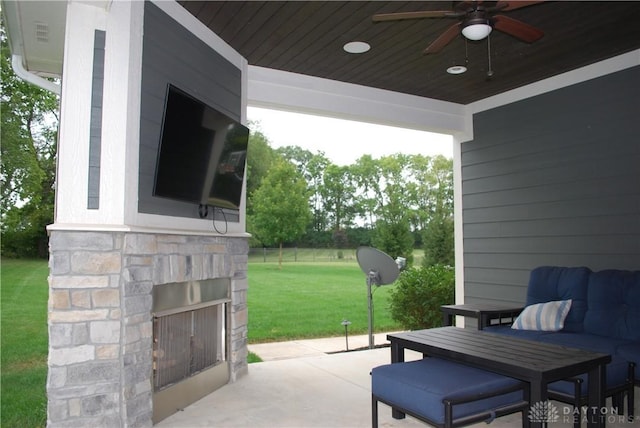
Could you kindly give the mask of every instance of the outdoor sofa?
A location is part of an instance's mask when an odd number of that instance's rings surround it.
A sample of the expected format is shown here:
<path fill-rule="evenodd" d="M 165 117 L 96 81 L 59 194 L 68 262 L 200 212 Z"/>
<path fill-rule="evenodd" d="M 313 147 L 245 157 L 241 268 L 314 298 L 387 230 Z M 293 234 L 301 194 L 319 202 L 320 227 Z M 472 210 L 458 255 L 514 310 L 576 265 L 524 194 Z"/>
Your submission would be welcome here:
<path fill-rule="evenodd" d="M 623 410 L 623 397 L 627 393 L 628 417 L 633 420 L 634 384 L 640 387 L 640 271 L 614 270 L 593 271 L 586 267 L 543 266 L 533 270 L 530 274 L 524 310 L 511 325 L 483 326 L 486 331 L 527 339 L 610 354 L 612 358 L 606 369 L 606 397 L 612 396 L 614 405 Z M 551 383 L 549 387 L 549 398 L 572 404 L 578 408 L 586 402 L 588 387 L 587 376 Z M 580 426 L 580 419 L 576 417 L 576 425 Z"/>

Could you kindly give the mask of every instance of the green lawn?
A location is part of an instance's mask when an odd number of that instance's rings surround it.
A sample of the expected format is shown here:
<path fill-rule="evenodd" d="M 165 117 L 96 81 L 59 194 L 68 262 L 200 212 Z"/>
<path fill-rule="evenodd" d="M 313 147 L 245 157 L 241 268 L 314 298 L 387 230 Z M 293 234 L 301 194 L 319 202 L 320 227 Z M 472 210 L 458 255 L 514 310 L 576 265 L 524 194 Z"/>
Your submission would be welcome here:
<path fill-rule="evenodd" d="M 1 284 L 0 288 L 1 330 L 0 342 L 1 350 L 1 423 L 3 427 L 44 427 L 46 422 L 46 402 L 45 387 L 46 383 L 48 338 L 47 333 L 48 266 L 46 261 L 38 260 L 11 260 L 3 259 L 1 269 Z"/>
<path fill-rule="evenodd" d="M 345 318 L 352 322 L 349 328 L 349 334 L 366 334 L 368 329 L 367 289 L 365 276 L 355 262 L 340 262 L 336 263 L 285 263 L 280 271 L 277 263 L 250 263 L 248 275 L 249 280 L 248 303 L 249 310 L 248 335 L 250 343 L 289 340 L 303 338 L 339 336 L 344 334 L 344 328 L 341 323 Z M 390 318 L 388 307 L 389 286 L 375 288 L 373 293 L 374 309 L 374 326 L 376 331 L 388 331 L 402 328 Z"/>
<path fill-rule="evenodd" d="M 253 343 L 318 337 L 339 336 L 344 335 L 343 318 L 352 321 L 348 334 L 366 334 L 368 330 L 367 288 L 365 277 L 350 253 L 343 259 L 334 258 L 334 262 L 304 262 L 284 263 L 281 270 L 276 262 L 249 262 L 249 287 L 248 295 L 249 317 L 249 341 Z M 46 423 L 46 384 L 48 341 L 47 330 L 48 266 L 45 260 L 24 260 L 2 259 L 0 288 L 1 292 L 1 427 L 43 427 Z M 400 329 L 399 325 L 390 319 L 387 303 L 389 286 L 374 288 L 375 330 L 379 332 Z"/>

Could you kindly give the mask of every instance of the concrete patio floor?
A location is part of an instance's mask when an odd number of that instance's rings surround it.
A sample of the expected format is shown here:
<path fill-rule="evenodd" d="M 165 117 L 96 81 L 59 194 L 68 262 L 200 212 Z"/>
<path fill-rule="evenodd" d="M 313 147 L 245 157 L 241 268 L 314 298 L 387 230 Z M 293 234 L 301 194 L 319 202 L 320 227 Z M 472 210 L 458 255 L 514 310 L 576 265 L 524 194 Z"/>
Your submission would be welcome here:
<path fill-rule="evenodd" d="M 253 427 L 333 427 L 371 427 L 370 369 L 390 362 L 390 348 L 380 348 L 327 354 L 327 352 L 345 351 L 345 337 L 339 338 L 298 341 L 249 346 L 249 350 L 260 355 L 264 362 L 249 364 L 249 374 L 232 384 L 227 385 L 157 424 L 161 428 L 226 427 L 248 428 Z M 426 425 L 410 417 L 398 421 L 391 417 L 391 408 L 379 403 L 379 427 L 425 427 Z M 497 428 L 504 428 L 522 426 L 519 413 L 496 419 L 490 426 Z M 607 427 L 621 428 L 640 425 L 640 417 L 633 423 L 615 417 L 607 423 Z M 550 423 L 549 427 L 572 427 L 561 403 L 553 402 L 558 407 L 561 420 L 557 423 Z M 368 336 L 349 337 L 349 349 L 368 347 Z M 421 358 L 421 354 L 407 350 L 406 361 Z M 640 389 L 636 388 L 636 413 L 640 412 Z M 385 335 L 376 335 L 375 345 L 385 344 Z M 473 426 L 478 428 L 488 426 L 483 422 Z"/>

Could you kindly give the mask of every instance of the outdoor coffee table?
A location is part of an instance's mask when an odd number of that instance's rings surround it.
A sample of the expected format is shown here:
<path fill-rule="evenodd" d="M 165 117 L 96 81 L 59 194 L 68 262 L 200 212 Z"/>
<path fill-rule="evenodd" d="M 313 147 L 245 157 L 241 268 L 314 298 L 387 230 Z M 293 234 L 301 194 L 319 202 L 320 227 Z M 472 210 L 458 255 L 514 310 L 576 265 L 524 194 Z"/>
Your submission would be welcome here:
<path fill-rule="evenodd" d="M 431 356 L 447 359 L 522 380 L 530 383 L 530 402 L 532 406 L 541 406 L 548 400 L 547 387 L 549 383 L 588 372 L 588 408 L 587 415 L 589 427 L 605 427 L 605 416 L 599 412 L 605 405 L 604 388 L 606 384 L 605 365 L 611 361 L 610 355 L 521 339 L 477 330 L 454 327 L 443 327 L 386 335 L 391 345 L 391 363 L 404 362 L 404 350 L 409 349 Z M 546 422 L 531 418 L 531 426 L 543 426 Z M 404 417 L 403 413 L 394 409 L 392 415 L 397 419 Z"/>

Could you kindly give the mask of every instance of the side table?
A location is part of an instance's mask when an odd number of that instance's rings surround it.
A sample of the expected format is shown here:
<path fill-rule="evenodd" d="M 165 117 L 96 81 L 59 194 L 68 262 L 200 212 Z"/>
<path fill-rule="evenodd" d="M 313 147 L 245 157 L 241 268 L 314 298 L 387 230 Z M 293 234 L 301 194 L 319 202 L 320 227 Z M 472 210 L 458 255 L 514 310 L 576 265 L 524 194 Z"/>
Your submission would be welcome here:
<path fill-rule="evenodd" d="M 449 326 L 453 325 L 453 318 L 457 315 L 474 318 L 478 320 L 478 330 L 482 330 L 484 327 L 489 326 L 492 320 L 498 320 L 498 324 L 503 324 L 502 319 L 508 319 L 508 322 L 513 322 L 523 309 L 523 306 L 519 306 L 490 303 L 470 303 L 472 304 L 452 305 L 444 305 L 440 307 L 443 314 L 443 326 Z"/>

